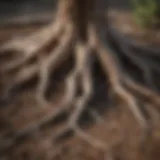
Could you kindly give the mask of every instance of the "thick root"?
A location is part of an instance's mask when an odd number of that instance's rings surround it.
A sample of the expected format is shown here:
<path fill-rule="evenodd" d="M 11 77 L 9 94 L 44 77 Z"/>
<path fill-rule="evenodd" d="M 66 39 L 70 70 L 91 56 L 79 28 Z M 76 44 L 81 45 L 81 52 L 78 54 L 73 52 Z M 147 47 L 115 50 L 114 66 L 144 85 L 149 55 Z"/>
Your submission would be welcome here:
<path fill-rule="evenodd" d="M 92 94 L 92 79 L 90 73 L 91 75 L 91 67 L 89 63 L 90 51 L 90 47 L 89 49 L 82 45 L 83 44 L 78 44 L 77 47 L 76 57 L 77 63 L 76 63 L 78 70 L 79 68 L 79 73 L 81 77 L 81 81 L 82 89 L 83 89 L 82 94 L 75 102 L 75 109 L 73 113 L 70 118 L 69 123 L 72 127 L 72 124 L 76 123 L 79 118 L 79 116 L 83 111 L 86 104 L 90 98 Z"/>
<path fill-rule="evenodd" d="M 40 81 L 38 85 L 37 94 L 37 99 L 39 103 L 40 104 L 44 105 L 48 103 L 45 99 L 45 92 L 47 88 L 49 78 L 50 74 L 56 67 L 56 65 L 58 61 L 68 57 L 68 53 L 72 43 L 73 38 L 73 34 L 74 34 L 72 26 L 69 25 L 66 29 L 66 32 L 62 38 L 62 41 L 61 39 L 60 43 L 56 49 L 53 50 L 55 51 L 51 51 L 51 54 L 47 57 L 48 58 L 41 63 L 43 64 L 40 64 Z M 64 52 L 65 50 L 65 54 Z"/>
<path fill-rule="evenodd" d="M 97 50 L 97 56 L 98 56 L 103 68 L 104 68 L 104 71 L 108 78 L 108 74 L 109 76 L 109 80 L 114 92 L 123 100 L 124 100 L 135 116 L 138 122 L 143 128 L 148 128 L 146 120 L 144 116 L 140 110 L 135 97 L 129 92 L 125 89 L 121 83 L 121 79 L 126 78 L 121 76 L 123 75 L 120 69 L 120 66 L 117 66 L 118 62 L 116 62 L 112 55 L 113 55 L 112 51 L 111 50 L 107 51 L 108 50 L 108 46 L 107 49 L 99 40 L 100 37 L 97 35 L 96 30 L 93 29 L 93 35 L 92 35 L 95 41 L 95 45 Z"/>
<path fill-rule="evenodd" d="M 9 41 L 3 45 L 1 47 L 1 53 L 0 55 L 2 55 L 6 53 L 10 50 L 14 50 L 19 51 L 25 54 L 26 53 L 30 53 L 30 54 L 37 51 L 47 44 L 54 38 L 58 38 L 58 36 L 62 31 L 63 27 L 63 23 L 60 20 L 55 23 L 52 23 L 47 26 L 46 26 L 42 29 L 33 34 L 28 36 L 23 39 L 13 39 Z"/>
<path fill-rule="evenodd" d="M 86 133 L 79 128 L 77 123 L 80 118 L 80 115 L 82 115 L 82 113 L 87 105 L 87 103 L 90 98 L 92 94 L 92 79 L 90 73 L 91 75 L 91 67 L 89 62 L 91 47 L 86 47 L 80 43 L 77 45 L 76 56 L 76 66 L 79 70 L 79 74 L 82 76 L 81 79 L 82 86 L 83 92 L 82 90 L 82 95 L 76 99 L 74 106 L 74 110 L 73 113 L 69 116 L 68 127 L 66 127 L 60 130 L 61 131 L 57 134 L 56 139 L 62 137 L 62 135 L 66 134 L 68 131 L 73 130 L 74 133 L 80 138 L 88 143 L 93 147 L 97 148 L 98 149 L 104 149 L 102 150 L 106 151 L 106 144 L 92 136 Z"/>
<path fill-rule="evenodd" d="M 141 69 L 143 76 L 144 74 L 144 78 L 146 81 L 148 86 L 149 86 L 155 89 L 156 88 L 153 83 L 152 68 L 156 68 L 158 69 L 160 68 L 155 66 L 157 65 L 147 64 L 150 62 L 143 61 L 145 60 L 136 55 L 136 53 L 130 49 L 131 48 L 127 45 L 127 41 L 123 36 L 122 37 L 119 33 L 111 31 L 112 36 L 114 39 L 114 40 L 120 48 L 123 53 L 138 67 Z"/>
<path fill-rule="evenodd" d="M 106 151 L 106 145 L 105 143 L 86 133 L 79 128 L 77 123 L 86 107 L 89 100 L 93 92 L 92 80 L 91 73 L 91 67 L 89 61 L 89 60 L 91 53 L 92 47 L 89 47 L 89 49 L 84 46 L 80 44 L 79 43 L 77 50 L 77 62 L 80 62 L 76 64 L 78 65 L 80 69 L 80 73 L 82 77 L 81 80 L 82 86 L 83 92 L 82 90 L 82 95 L 75 101 L 74 110 L 69 119 L 69 125 L 78 137 L 90 144 L 93 147 Z"/>
<path fill-rule="evenodd" d="M 23 64 L 38 54 L 52 42 L 53 42 L 58 39 L 63 32 L 63 23 L 60 21 L 57 22 L 52 24 L 51 24 L 40 31 L 23 39 L 14 39 L 4 44 L 0 49 L 0 56 L 3 56 L 5 53 L 8 54 L 8 52 L 17 51 L 15 52 L 21 53 L 21 57 L 4 65 L 2 70 L 0 71 L 3 73 L 7 72 L 16 68 Z"/>
<path fill-rule="evenodd" d="M 50 77 L 60 63 L 62 64 L 72 53 L 75 58 L 75 66 L 66 78 L 65 81 L 65 93 L 56 109 L 41 119 L 29 125 L 23 129 L 15 133 L 13 138 L 1 142 L 1 148 L 8 148 L 16 144 L 17 140 L 20 140 L 38 130 L 43 126 L 54 120 L 65 112 L 68 116 L 68 120 L 64 127 L 52 138 L 56 141 L 71 131 L 81 139 L 92 145 L 92 146 L 105 151 L 109 151 L 112 146 L 108 146 L 103 142 L 86 133 L 80 128 L 78 123 L 84 111 L 88 109 L 87 104 L 92 96 L 93 90 L 92 67 L 93 67 L 91 62 L 93 57 L 93 52 L 95 54 L 101 64 L 106 76 L 109 80 L 111 89 L 127 106 L 130 109 L 138 123 L 143 129 L 148 129 L 148 122 L 140 109 L 139 100 L 142 101 L 143 98 L 148 99 L 152 105 L 159 107 L 160 104 L 159 95 L 131 80 L 129 78 L 123 71 L 112 48 L 103 42 L 105 42 L 100 34 L 98 35 L 97 29 L 93 27 L 88 27 L 88 41 L 82 42 L 76 33 L 73 23 L 69 23 L 64 27 L 61 22 L 52 24 L 45 29 L 39 34 L 37 33 L 34 35 L 25 39 L 22 45 L 22 41 L 9 42 L 7 45 L 2 47 L 2 51 L 12 49 L 22 52 L 22 57 L 4 66 L 4 73 L 16 68 L 20 69 L 16 74 L 13 81 L 6 91 L 6 95 L 9 95 L 12 89 L 22 83 L 28 81 L 36 75 L 38 75 L 39 80 L 36 95 L 37 102 L 42 106 L 53 106 L 45 98 L 45 92 L 46 92 Z M 144 71 L 149 84 L 152 84 L 151 74 L 148 66 L 140 61 L 136 56 L 132 55 L 126 47 L 121 45 L 121 49 L 125 54 L 129 58 Z M 41 51 L 56 39 L 58 41 L 57 46 L 55 46 L 46 54 Z M 104 123 L 104 119 L 95 112 L 92 111 L 92 115 L 95 119 L 97 123 Z M 35 56 L 38 57 L 38 62 L 21 67 L 19 67 Z M 77 91 L 79 86 L 76 82 L 77 78 L 80 82 L 81 93 L 77 95 Z M 116 141 L 114 145 L 120 142 Z M 74 52 L 70 52 L 71 49 Z"/>

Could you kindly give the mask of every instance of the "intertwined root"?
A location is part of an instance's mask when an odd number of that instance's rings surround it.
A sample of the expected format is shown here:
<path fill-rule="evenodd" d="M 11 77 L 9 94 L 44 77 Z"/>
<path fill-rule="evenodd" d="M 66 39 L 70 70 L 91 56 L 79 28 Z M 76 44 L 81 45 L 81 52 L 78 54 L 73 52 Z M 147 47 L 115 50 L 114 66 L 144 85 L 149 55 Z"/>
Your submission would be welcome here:
<path fill-rule="evenodd" d="M 68 113 L 68 121 L 65 126 L 54 138 L 55 140 L 62 135 L 72 130 L 75 134 L 92 145 L 92 146 L 106 150 L 107 146 L 105 143 L 83 132 L 78 125 L 78 121 L 84 110 L 86 110 L 87 104 L 91 97 L 93 92 L 92 75 L 92 65 L 91 61 L 94 53 L 101 64 L 106 76 L 109 80 L 110 85 L 112 90 L 124 103 L 131 111 L 135 117 L 139 125 L 144 129 L 148 128 L 147 122 L 140 108 L 139 101 L 143 103 L 142 98 L 148 100 L 154 107 L 154 108 L 160 105 L 159 95 L 148 89 L 138 84 L 128 77 L 121 69 L 121 67 L 118 63 L 116 54 L 107 44 L 99 34 L 98 30 L 92 26 L 89 27 L 88 37 L 88 41 L 84 43 L 78 37 L 75 31 L 75 26 L 69 21 L 65 27 L 60 21 L 50 25 L 34 35 L 23 40 L 13 40 L 2 46 L 1 51 L 3 51 L 0 56 L 2 56 L 10 50 L 15 50 L 23 54 L 17 59 L 7 63 L 0 69 L 0 73 L 4 75 L 8 72 L 14 69 L 18 69 L 14 79 L 12 81 L 6 92 L 9 95 L 11 88 L 29 80 L 36 75 L 39 77 L 39 80 L 37 88 L 36 98 L 40 105 L 45 106 L 49 106 L 53 105 L 46 100 L 45 95 L 49 81 L 51 72 L 54 73 L 55 69 L 67 59 L 72 53 L 75 59 L 75 65 L 65 79 L 65 91 L 61 101 L 57 107 L 57 108 L 40 120 L 30 125 L 16 133 L 14 137 L 7 141 L 2 142 L 2 148 L 7 148 L 15 144 L 19 138 L 29 135 L 46 124 L 60 116 L 63 113 Z M 33 63 L 23 66 L 26 63 L 34 57 L 36 56 L 38 60 Z M 77 78 L 80 81 L 81 93 L 77 95 L 78 86 L 76 82 Z M 48 51 L 47 48 L 53 44 L 54 47 Z M 98 115 L 94 117 L 97 119 Z"/>
<path fill-rule="evenodd" d="M 59 21 L 57 23 L 49 25 L 50 26 L 46 27 L 39 32 L 32 35 L 22 40 L 23 39 L 13 39 L 6 43 L 1 47 L 1 55 L 2 55 L 8 52 L 7 51 L 11 50 L 19 52 L 21 52 L 22 55 L 16 60 L 12 62 L 5 65 L 3 69 L 3 72 L 6 72 L 19 66 L 26 62 L 28 60 L 37 55 L 42 50 L 52 41 L 54 42 L 58 36 L 59 37 L 63 32 L 63 30 L 62 28 L 63 24 Z"/>
<path fill-rule="evenodd" d="M 73 30 L 72 26 L 69 25 L 65 27 L 65 31 L 62 27 L 62 24 L 63 23 L 59 22 L 54 25 L 52 24 L 45 28 L 40 32 L 35 34 L 36 35 L 31 35 L 31 37 L 27 37 L 23 40 L 18 40 L 10 41 L 1 48 L 2 54 L 1 56 L 11 50 L 12 51 L 16 50 L 17 52 L 21 52 L 20 58 L 17 59 L 10 62 L 11 61 L 5 63 L 1 69 L 1 74 L 5 74 L 5 73 L 15 69 L 20 68 L 16 74 L 14 80 L 13 78 L 11 84 L 5 93 L 9 95 L 10 90 L 15 86 L 29 80 L 36 75 L 39 75 L 40 79 L 40 80 L 37 91 L 37 98 L 40 103 L 40 105 L 42 101 L 45 105 L 46 102 L 43 96 L 47 85 L 49 73 L 52 68 L 52 72 L 55 69 L 57 64 L 63 62 L 65 58 L 67 58 L 69 54 L 69 49 L 71 48 L 73 37 Z M 49 56 L 46 55 L 45 50 L 48 46 L 50 43 L 54 45 L 55 41 L 59 41 L 59 46 L 48 52 Z M 34 57 L 35 56 L 39 57 L 38 58 L 38 62 L 31 64 L 29 64 L 26 68 L 22 66 Z M 65 57 L 63 53 L 63 52 L 65 51 Z M 43 51 L 45 53 L 40 53 Z M 53 33 L 49 32 L 52 31 Z M 59 36 L 60 40 L 58 38 Z"/>

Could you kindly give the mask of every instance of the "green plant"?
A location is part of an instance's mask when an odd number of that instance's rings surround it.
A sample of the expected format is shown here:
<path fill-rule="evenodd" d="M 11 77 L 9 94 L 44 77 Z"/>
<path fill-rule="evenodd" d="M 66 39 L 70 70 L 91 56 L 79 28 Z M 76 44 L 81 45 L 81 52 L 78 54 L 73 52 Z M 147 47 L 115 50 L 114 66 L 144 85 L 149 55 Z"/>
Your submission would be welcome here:
<path fill-rule="evenodd" d="M 136 22 L 143 27 L 157 27 L 159 25 L 160 15 L 160 2 L 157 0 L 132 0 L 133 4 L 132 2 L 133 10 L 133 15 Z"/>

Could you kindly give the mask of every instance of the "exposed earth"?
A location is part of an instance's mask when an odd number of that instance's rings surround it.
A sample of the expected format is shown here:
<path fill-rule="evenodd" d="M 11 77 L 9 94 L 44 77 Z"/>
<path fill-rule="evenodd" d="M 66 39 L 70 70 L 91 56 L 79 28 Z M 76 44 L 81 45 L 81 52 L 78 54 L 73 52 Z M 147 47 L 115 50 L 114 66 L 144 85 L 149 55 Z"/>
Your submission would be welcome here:
<path fill-rule="evenodd" d="M 111 107 L 105 100 L 104 92 L 105 88 L 103 86 L 104 81 L 103 78 L 99 80 L 99 85 L 97 93 L 97 100 L 92 101 L 92 105 L 99 106 L 99 108 L 106 108 L 105 113 L 102 120 L 96 124 L 92 125 L 84 131 L 105 142 L 109 149 L 104 151 L 93 147 L 79 139 L 78 137 L 72 136 L 66 140 L 56 144 L 53 143 L 53 137 L 61 127 L 65 125 L 64 123 L 54 126 L 51 123 L 32 135 L 32 136 L 26 139 L 19 144 L 17 144 L 8 150 L 3 152 L 3 160 L 53 160 L 51 159 L 59 160 L 99 160 L 156 160 L 160 160 L 160 127 L 157 121 L 159 122 L 159 115 L 154 115 L 153 123 L 155 122 L 153 126 L 153 134 L 147 133 L 139 127 L 136 121 L 128 109 L 124 106 L 119 106 L 118 103 L 113 103 Z M 63 81 L 62 80 L 56 85 L 57 91 L 52 108 L 43 108 L 37 105 L 34 99 L 34 88 L 31 87 L 25 92 L 20 95 L 14 95 L 19 97 L 12 105 L 6 106 L 2 106 L 0 109 L 0 117 L 1 121 L 0 128 L 1 134 L 8 134 L 14 130 L 19 130 L 32 123 L 53 112 L 54 108 L 57 106 L 59 97 L 61 96 Z M 114 26 L 123 33 L 133 38 L 140 43 L 144 43 L 148 45 L 154 45 L 158 46 L 160 43 L 160 30 L 148 30 L 142 29 L 135 24 L 129 13 L 125 13 L 121 11 L 112 11 L 111 15 Z M 29 26 L 23 27 L 22 26 L 15 28 L 0 28 L 0 37 L 1 43 L 12 36 L 22 36 L 31 33 L 42 26 Z M 7 81 L 7 77 L 1 77 L 4 79 Z"/>

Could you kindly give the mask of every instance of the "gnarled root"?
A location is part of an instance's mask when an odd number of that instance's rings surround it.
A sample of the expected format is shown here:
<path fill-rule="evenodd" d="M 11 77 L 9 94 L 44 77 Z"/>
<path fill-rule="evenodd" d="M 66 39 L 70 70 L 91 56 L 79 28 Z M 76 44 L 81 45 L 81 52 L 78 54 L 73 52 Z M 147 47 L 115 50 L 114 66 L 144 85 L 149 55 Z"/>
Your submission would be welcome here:
<path fill-rule="evenodd" d="M 95 41 L 95 43 L 97 51 L 97 56 L 98 56 L 103 68 L 104 68 L 104 71 L 108 78 L 108 74 L 111 86 L 113 90 L 121 99 L 125 101 L 127 105 L 131 110 L 135 116 L 141 126 L 145 128 L 147 127 L 147 123 L 144 117 L 139 109 L 136 98 L 129 92 L 128 92 L 126 88 L 124 88 L 120 80 L 126 77 L 123 77 L 123 74 L 120 69 L 120 66 L 117 66 L 117 63 L 113 56 L 114 56 L 111 49 L 108 52 L 108 48 L 109 47 L 105 48 L 104 44 L 99 40 L 102 39 L 98 34 L 94 28 L 91 28 L 92 32 L 92 36 Z"/>
<path fill-rule="evenodd" d="M 19 67 L 19 69 L 15 76 L 16 77 L 12 79 L 12 83 L 8 86 L 8 88 L 5 93 L 5 96 L 9 96 L 12 89 L 18 85 L 28 81 L 36 75 L 39 75 L 40 82 L 39 83 L 37 91 L 37 99 L 39 103 L 43 106 L 44 104 L 47 105 L 46 101 L 44 97 L 45 91 L 47 87 L 48 81 L 48 77 L 49 79 L 51 68 L 53 73 L 57 66 L 58 65 L 64 61 L 68 57 L 70 52 L 69 51 L 71 48 L 74 41 L 73 39 L 74 37 L 74 30 L 71 24 L 69 22 L 69 24 L 64 31 L 64 33 L 62 37 L 61 36 L 57 47 L 50 51 L 49 56 L 44 55 L 37 52 L 41 52 L 42 48 L 30 52 L 30 45 L 26 41 L 25 39 L 24 42 L 24 47 L 26 44 L 26 42 L 29 46 L 23 48 L 27 49 L 28 47 L 29 51 L 25 51 L 21 53 L 27 54 L 27 58 L 26 55 L 22 55 L 22 59 L 19 61 L 19 59 L 17 60 L 16 65 L 12 65 L 16 63 L 14 61 L 6 62 L 9 67 L 8 67 L 4 65 L 1 69 L 0 73 L 4 73 L 3 71 L 7 68 L 8 72 L 16 68 L 14 67 Z M 19 62 L 22 63 L 22 64 L 26 62 L 31 59 L 34 54 L 37 54 L 39 61 L 35 62 L 34 64 L 30 64 L 27 66 L 19 66 Z M 19 49 L 19 43 L 15 43 L 18 45 L 14 45 L 15 49 Z M 45 40 L 44 41 L 43 43 L 47 43 L 48 46 L 49 41 Z M 58 38 L 59 36 L 56 31 L 56 33 L 54 36 L 58 35 L 58 37 L 53 37 L 58 39 Z M 56 29 L 60 30 L 60 26 Z M 48 30 L 53 29 L 53 25 L 52 27 Z M 6 46 L 5 50 L 9 49 Z M 45 33 L 43 35 L 47 36 Z M 49 27 L 46 28 L 47 32 L 48 32 L 47 28 Z M 46 46 L 42 45 L 44 46 L 43 47 L 48 47 Z M 40 39 L 44 39 L 46 38 L 42 38 Z M 20 46 L 22 47 L 22 43 Z M 41 31 L 40 34 L 42 34 Z M 9 46 L 12 44 L 8 43 L 10 44 Z M 3 46 L 2 49 L 4 49 Z M 31 38 L 30 36 L 29 39 Z M 21 40 L 20 43 L 22 42 Z M 41 45 L 39 46 L 42 47 Z"/>
<path fill-rule="evenodd" d="M 10 52 L 15 51 L 19 53 L 20 51 L 21 55 L 20 58 L 17 59 L 3 66 L 3 70 L 0 71 L 3 72 L 3 73 L 14 69 L 18 67 L 30 59 L 38 54 L 52 42 L 55 42 L 59 36 L 63 33 L 63 23 L 60 21 L 57 22 L 52 24 L 51 24 L 47 27 L 46 27 L 37 33 L 34 34 L 24 39 L 14 39 L 4 44 L 0 49 L 1 53 L 0 56 L 2 56 L 10 51 Z"/>
<path fill-rule="evenodd" d="M 67 76 L 65 80 L 65 93 L 56 109 L 53 109 L 53 112 L 45 116 L 40 120 L 15 133 L 14 137 L 6 141 L 1 142 L 1 148 L 7 148 L 15 144 L 20 139 L 29 135 L 43 126 L 54 120 L 63 113 L 67 113 L 68 117 L 67 123 L 65 123 L 65 127 L 56 134 L 53 139 L 56 140 L 71 131 L 72 131 L 79 137 L 93 146 L 104 150 L 111 149 L 105 143 L 82 131 L 79 126 L 78 121 L 83 113 L 83 111 L 87 109 L 87 104 L 91 97 L 93 92 L 92 73 L 92 65 L 91 61 L 94 53 L 101 64 L 106 76 L 109 80 L 111 89 L 126 105 L 131 111 L 135 117 L 139 125 L 144 129 L 148 129 L 148 123 L 140 108 L 139 101 L 143 102 L 143 98 L 148 99 L 153 106 L 159 106 L 160 102 L 159 99 L 159 95 L 147 88 L 139 85 L 134 81 L 129 79 L 120 66 L 115 52 L 101 36 L 99 31 L 93 26 L 88 26 L 88 40 L 83 42 L 75 32 L 75 26 L 69 20 L 65 28 L 60 22 L 55 24 L 55 29 L 53 24 L 38 35 L 24 39 L 23 44 L 20 41 L 10 42 L 5 46 L 2 47 L 3 52 L 11 48 L 22 52 L 22 58 L 21 58 L 6 65 L 3 70 L 1 69 L 0 71 L 4 73 L 17 68 L 19 69 L 15 76 L 12 83 L 8 88 L 6 92 L 9 95 L 11 89 L 16 86 L 32 78 L 33 76 L 38 75 L 39 80 L 36 97 L 40 105 L 45 106 L 52 106 L 45 98 L 45 92 L 46 92 L 51 72 L 54 72 L 58 65 L 63 63 L 72 53 L 75 58 L 75 66 Z M 24 63 L 33 58 L 33 56 L 37 56 L 40 61 L 18 68 Z M 46 54 L 44 48 L 52 44 L 56 38 L 57 44 Z M 77 78 L 79 80 L 81 89 L 80 95 L 76 94 L 79 86 L 76 82 Z M 133 60 L 133 57 L 129 56 L 130 52 L 126 55 Z M 73 52 L 70 52 L 71 48 L 74 49 Z M 148 69 L 140 66 L 141 69 Z M 38 39 L 44 39 L 39 42 Z M 35 41 L 34 48 L 32 46 Z M 97 117 L 95 113 L 95 120 Z"/>
<path fill-rule="evenodd" d="M 37 97 L 38 101 L 42 103 L 43 104 L 47 103 L 44 97 L 45 92 L 47 87 L 48 82 L 50 73 L 55 69 L 57 65 L 56 65 L 59 60 L 63 60 L 65 58 L 69 56 L 67 55 L 72 44 L 73 36 L 73 30 L 72 26 L 68 25 L 66 29 L 66 32 L 62 38 L 62 41 L 61 39 L 60 43 L 57 48 L 50 52 L 52 53 L 45 59 L 47 60 L 42 61 L 42 64 L 40 64 L 40 81 L 38 87 L 37 93 Z M 65 50 L 65 54 L 64 56 L 64 52 Z"/>

